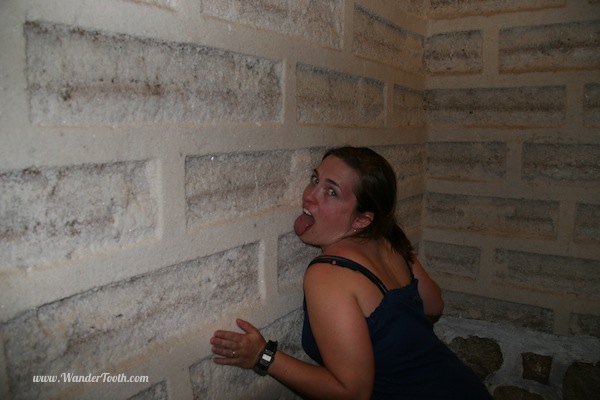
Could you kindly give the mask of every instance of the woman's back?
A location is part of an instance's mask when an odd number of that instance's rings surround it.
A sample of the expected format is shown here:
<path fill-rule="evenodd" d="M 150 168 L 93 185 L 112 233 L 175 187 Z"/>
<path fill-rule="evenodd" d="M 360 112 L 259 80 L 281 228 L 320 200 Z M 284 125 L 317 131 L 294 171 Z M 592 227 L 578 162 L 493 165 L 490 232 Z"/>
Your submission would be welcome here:
<path fill-rule="evenodd" d="M 396 288 L 390 289 L 369 269 L 351 260 L 341 257 L 322 256 L 314 260 L 310 265 L 324 263 L 336 265 L 343 269 L 356 271 L 369 280 L 371 287 L 379 290 L 379 303 L 366 318 L 373 349 L 375 364 L 375 378 L 372 399 L 490 399 L 488 392 L 469 369 L 439 340 L 433 331 L 433 325 L 423 312 L 423 304 L 418 288 L 419 283 L 408 269 L 409 283 Z M 312 332 L 308 315 L 306 315 L 303 336 L 303 345 L 307 354 L 318 362 L 322 363 Z M 370 296 L 368 292 L 358 289 L 359 293 L 363 292 Z M 363 287 L 363 282 L 359 282 L 359 286 Z"/>

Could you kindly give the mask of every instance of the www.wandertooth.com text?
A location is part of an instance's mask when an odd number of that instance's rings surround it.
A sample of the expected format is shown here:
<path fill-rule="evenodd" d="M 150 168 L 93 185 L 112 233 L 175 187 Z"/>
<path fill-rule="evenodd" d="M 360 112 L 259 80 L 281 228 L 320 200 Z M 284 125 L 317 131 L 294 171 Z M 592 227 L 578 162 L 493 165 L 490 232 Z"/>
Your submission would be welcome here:
<path fill-rule="evenodd" d="M 105 373 L 95 375 L 91 374 L 83 375 L 79 375 L 71 373 L 63 373 L 60 375 L 39 375 L 33 376 L 33 382 L 36 383 L 148 383 L 149 379 L 148 376 L 127 376 L 123 373 L 116 375 Z"/>

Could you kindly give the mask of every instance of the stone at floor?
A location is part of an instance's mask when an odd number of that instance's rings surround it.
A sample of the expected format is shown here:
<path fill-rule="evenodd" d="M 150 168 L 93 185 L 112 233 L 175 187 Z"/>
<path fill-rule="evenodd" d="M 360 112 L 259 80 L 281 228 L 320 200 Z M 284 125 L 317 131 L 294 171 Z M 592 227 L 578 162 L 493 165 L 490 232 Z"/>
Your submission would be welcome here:
<path fill-rule="evenodd" d="M 599 397 L 600 391 L 600 361 L 595 364 L 579 362 L 574 362 L 567 370 L 563 379 L 563 400 L 587 400 Z"/>
<path fill-rule="evenodd" d="M 494 400 L 544 400 L 544 397 L 538 394 L 532 393 L 524 389 L 518 387 L 512 386 L 503 386 L 495 389 L 493 396 Z"/>

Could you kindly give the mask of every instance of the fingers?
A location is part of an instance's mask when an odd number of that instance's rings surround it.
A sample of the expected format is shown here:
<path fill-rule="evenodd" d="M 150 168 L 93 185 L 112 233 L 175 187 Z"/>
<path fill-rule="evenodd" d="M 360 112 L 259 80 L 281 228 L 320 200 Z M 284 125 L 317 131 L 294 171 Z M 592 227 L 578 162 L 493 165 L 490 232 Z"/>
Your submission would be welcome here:
<path fill-rule="evenodd" d="M 213 336 L 215 337 L 211 338 L 210 343 L 217 348 L 225 349 L 229 349 L 230 351 L 234 351 L 238 346 L 238 341 L 231 340 L 220 338 L 222 337 Z"/>
<path fill-rule="evenodd" d="M 236 322 L 238 326 L 241 329 L 247 333 L 259 333 L 258 329 L 255 327 L 250 323 L 246 321 L 241 319 L 237 319 Z"/>
<path fill-rule="evenodd" d="M 212 350 L 213 354 L 223 357 L 221 358 L 217 358 L 214 360 L 219 360 L 223 362 L 228 359 L 232 359 L 226 362 L 230 364 L 235 364 L 234 360 L 238 355 L 236 351 L 232 349 L 215 346 L 213 346 L 211 350 Z"/>
<path fill-rule="evenodd" d="M 223 340 L 234 341 L 239 341 L 242 334 L 230 331 L 218 330 L 214 332 L 213 337 L 218 338 Z"/>
<path fill-rule="evenodd" d="M 241 319 L 237 319 L 236 322 L 239 328 L 246 333 L 239 333 L 230 331 L 220 330 L 215 331 L 213 337 L 209 340 L 212 345 L 211 351 L 218 356 L 213 358 L 215 363 L 225 365 L 233 365 L 245 368 L 252 368 L 255 364 L 258 358 L 258 354 L 262 351 L 266 343 L 260 331 L 250 323 Z"/>

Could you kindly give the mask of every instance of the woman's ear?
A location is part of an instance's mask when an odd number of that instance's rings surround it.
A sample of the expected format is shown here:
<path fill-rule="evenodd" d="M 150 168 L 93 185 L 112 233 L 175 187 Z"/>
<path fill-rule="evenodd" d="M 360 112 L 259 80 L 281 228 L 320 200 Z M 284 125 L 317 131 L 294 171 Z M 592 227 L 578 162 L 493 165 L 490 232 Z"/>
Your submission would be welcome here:
<path fill-rule="evenodd" d="M 355 219 L 352 225 L 353 229 L 358 230 L 364 229 L 365 228 L 369 226 L 372 222 L 374 218 L 374 213 L 370 212 L 365 212 L 360 214 L 359 214 Z"/>

